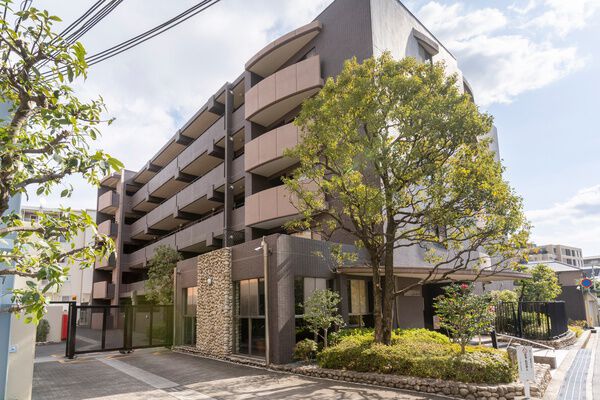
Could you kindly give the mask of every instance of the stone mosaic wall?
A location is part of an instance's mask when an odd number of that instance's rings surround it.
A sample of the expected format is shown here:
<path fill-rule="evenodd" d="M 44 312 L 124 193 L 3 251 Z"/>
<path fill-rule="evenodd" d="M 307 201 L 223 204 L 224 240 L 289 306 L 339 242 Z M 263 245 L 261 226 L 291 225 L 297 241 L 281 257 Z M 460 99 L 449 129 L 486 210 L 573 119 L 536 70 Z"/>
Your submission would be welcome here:
<path fill-rule="evenodd" d="M 197 313 L 197 334 L 196 347 L 199 352 L 210 356 L 219 357 L 227 356 L 232 353 L 233 325 L 233 287 L 231 275 L 231 248 L 223 248 L 198 256 L 198 286 Z"/>

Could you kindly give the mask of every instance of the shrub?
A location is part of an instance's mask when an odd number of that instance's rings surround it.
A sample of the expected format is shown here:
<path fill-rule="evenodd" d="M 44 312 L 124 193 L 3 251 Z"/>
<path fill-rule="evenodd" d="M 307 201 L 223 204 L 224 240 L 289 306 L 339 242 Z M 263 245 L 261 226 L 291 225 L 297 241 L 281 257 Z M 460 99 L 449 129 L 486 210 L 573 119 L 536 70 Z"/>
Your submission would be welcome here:
<path fill-rule="evenodd" d="M 569 325 L 568 328 L 571 331 L 575 333 L 576 337 L 580 337 L 583 333 L 583 328 L 582 328 L 579 326 L 573 325 Z"/>
<path fill-rule="evenodd" d="M 318 344 L 313 340 L 309 339 L 305 339 L 295 344 L 293 355 L 293 359 L 301 361 L 309 361 L 314 359 L 316 355 L 318 348 Z"/>
<path fill-rule="evenodd" d="M 511 290 L 506 289 L 504 290 L 494 290 L 490 292 L 491 300 L 492 298 L 493 303 L 503 302 L 504 303 L 518 303 L 518 293 Z"/>
<path fill-rule="evenodd" d="M 434 306 L 437 313 L 440 318 L 440 325 L 450 333 L 454 341 L 460 344 L 461 348 L 461 353 L 465 353 L 466 347 L 472 338 L 478 334 L 485 331 L 489 331 L 495 319 L 495 314 L 491 302 L 491 298 L 487 295 L 476 295 L 473 291 L 473 284 L 464 284 L 458 285 L 449 285 L 444 288 L 445 294 L 441 296 L 436 297 Z"/>
<path fill-rule="evenodd" d="M 580 327 L 580 328 L 584 329 L 588 326 L 587 321 L 583 320 L 573 320 L 569 319 L 568 324 L 570 326 Z"/>
<path fill-rule="evenodd" d="M 50 330 L 50 326 L 49 322 L 45 319 L 43 319 L 39 321 L 39 322 L 36 329 L 36 342 L 46 342 Z"/>
<path fill-rule="evenodd" d="M 420 328 L 421 329 L 395 329 L 392 333 L 392 343 L 397 343 L 407 341 L 414 341 L 422 343 L 433 343 L 446 344 L 450 343 L 450 339 L 441 333 Z M 374 338 L 374 330 L 371 328 L 355 328 L 351 329 L 342 329 L 329 335 L 330 344 L 334 345 L 340 342 L 344 338 L 351 336 L 358 336 L 368 338 L 370 338 L 372 342 Z"/>
<path fill-rule="evenodd" d="M 447 338 L 443 339 L 435 335 L 426 335 L 424 330 L 407 330 L 403 338 L 402 331 L 393 338 L 393 344 L 389 346 L 373 342 L 372 334 L 367 333 L 344 336 L 337 345 L 326 349 L 317 355 L 318 364 L 323 368 L 342 369 L 364 372 L 371 372 L 460 381 L 470 383 L 487 383 L 492 384 L 513 382 L 515 374 L 514 368 L 505 352 L 489 348 L 470 346 L 465 347 L 465 354 L 461 354 L 461 346 L 449 343 Z"/>

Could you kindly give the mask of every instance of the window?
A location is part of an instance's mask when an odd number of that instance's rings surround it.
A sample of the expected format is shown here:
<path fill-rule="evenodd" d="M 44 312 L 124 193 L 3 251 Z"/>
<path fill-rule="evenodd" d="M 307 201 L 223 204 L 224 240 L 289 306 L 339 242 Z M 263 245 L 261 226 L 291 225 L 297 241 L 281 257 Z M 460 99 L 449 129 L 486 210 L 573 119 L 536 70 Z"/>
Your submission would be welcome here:
<path fill-rule="evenodd" d="M 418 46 L 418 51 L 419 59 L 423 62 L 433 64 L 433 59 L 432 61 L 433 56 L 423 45 L 419 43 Z"/>
<path fill-rule="evenodd" d="M 234 315 L 235 323 L 234 327 L 235 331 L 234 336 L 234 351 L 237 353 L 261 356 L 265 355 L 266 342 L 265 341 L 265 321 L 264 319 L 265 307 L 264 279 L 250 279 L 234 282 L 234 294 L 235 304 Z"/>
<path fill-rule="evenodd" d="M 314 339 L 314 334 L 306 329 L 303 317 L 304 312 L 303 309 L 303 302 L 310 297 L 315 290 L 323 290 L 328 288 L 330 282 L 323 278 L 301 277 L 295 277 L 294 284 L 295 319 L 296 337 L 296 342 L 300 341 L 306 338 Z"/>
<path fill-rule="evenodd" d="M 183 291 L 183 344 L 188 345 L 196 345 L 196 325 L 197 321 L 196 319 L 197 297 L 197 287 L 184 288 Z"/>
<path fill-rule="evenodd" d="M 348 298 L 349 318 L 348 325 L 362 327 L 364 326 L 371 327 L 373 323 L 372 312 L 372 308 L 369 301 L 372 296 L 372 287 L 371 283 L 364 280 L 348 280 Z"/>

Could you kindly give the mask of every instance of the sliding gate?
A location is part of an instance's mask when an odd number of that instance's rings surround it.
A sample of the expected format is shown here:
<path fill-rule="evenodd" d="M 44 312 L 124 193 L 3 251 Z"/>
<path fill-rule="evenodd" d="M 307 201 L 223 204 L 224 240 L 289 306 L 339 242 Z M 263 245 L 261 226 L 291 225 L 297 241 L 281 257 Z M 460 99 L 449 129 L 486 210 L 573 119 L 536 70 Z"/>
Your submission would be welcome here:
<path fill-rule="evenodd" d="M 173 305 L 123 305 L 119 306 L 101 305 L 77 305 L 72 302 L 69 306 L 68 333 L 66 352 L 66 356 L 71 359 L 77 354 L 106 351 L 129 351 L 135 349 L 153 347 L 171 346 L 173 341 Z"/>

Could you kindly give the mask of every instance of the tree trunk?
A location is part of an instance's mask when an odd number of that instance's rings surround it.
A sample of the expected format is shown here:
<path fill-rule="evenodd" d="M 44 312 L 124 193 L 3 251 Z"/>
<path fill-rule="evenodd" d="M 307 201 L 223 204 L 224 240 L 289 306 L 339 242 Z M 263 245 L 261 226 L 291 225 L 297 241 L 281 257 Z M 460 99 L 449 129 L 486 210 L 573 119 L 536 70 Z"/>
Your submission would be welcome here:
<path fill-rule="evenodd" d="M 395 236 L 395 230 L 393 224 L 389 223 L 386 229 L 386 246 L 384 262 L 384 284 L 383 307 L 382 326 L 383 324 L 383 338 L 382 343 L 389 345 L 391 344 L 391 337 L 393 326 L 393 308 L 395 300 L 395 283 L 393 259 L 394 243 L 390 238 Z"/>
<path fill-rule="evenodd" d="M 324 348 L 327 348 L 328 346 L 328 329 L 324 329 L 324 338 L 323 336 L 324 342 Z"/>
<path fill-rule="evenodd" d="M 384 343 L 384 333 L 382 315 L 382 295 L 381 278 L 379 270 L 379 259 L 376 257 L 371 257 L 372 268 L 373 292 L 374 308 L 373 306 L 374 322 L 374 336 L 375 342 L 380 343 Z"/>

